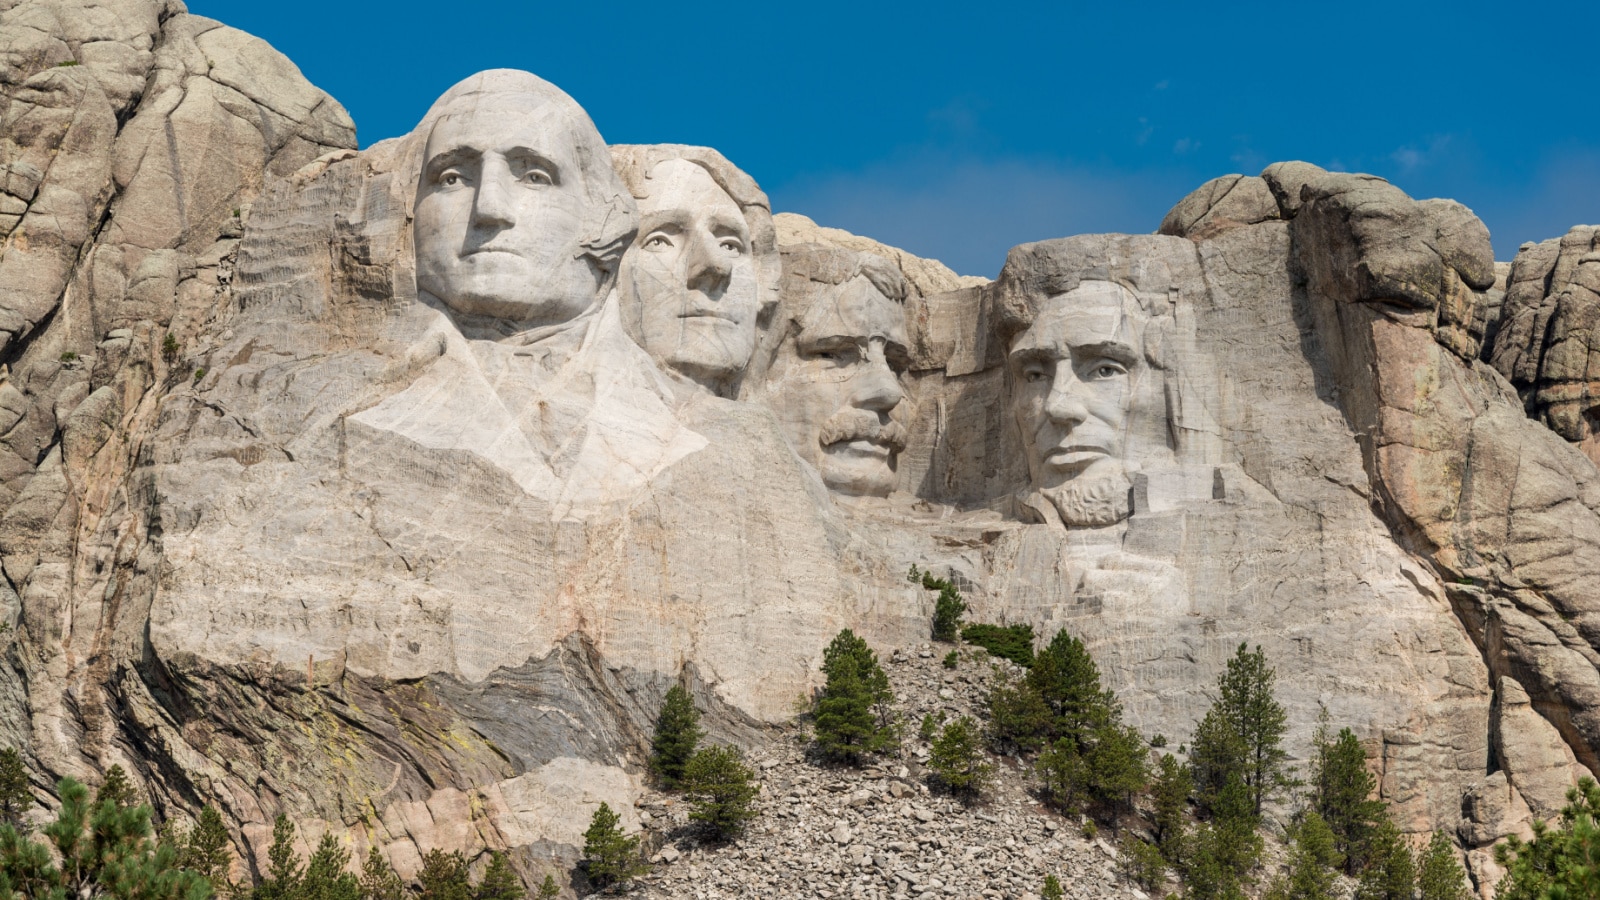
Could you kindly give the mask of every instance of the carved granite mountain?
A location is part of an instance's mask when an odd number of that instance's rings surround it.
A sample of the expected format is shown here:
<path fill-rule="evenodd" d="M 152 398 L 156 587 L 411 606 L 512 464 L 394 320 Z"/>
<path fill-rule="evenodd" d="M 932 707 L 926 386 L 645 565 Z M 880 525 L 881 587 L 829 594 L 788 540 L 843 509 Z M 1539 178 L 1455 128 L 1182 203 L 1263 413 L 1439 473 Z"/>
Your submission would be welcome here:
<path fill-rule="evenodd" d="M 939 263 L 772 209 L 754 181 L 714 150 L 666 144 L 610 148 L 572 98 L 527 72 L 485 71 L 447 91 L 412 134 L 359 150 L 345 112 L 263 42 L 155 0 L 0 0 L 0 416 L 0 710 L 0 742 L 24 748 L 40 800 L 63 773 L 95 780 L 113 763 L 134 773 L 163 817 L 222 808 L 248 865 L 259 868 L 275 814 L 382 849 L 409 875 L 427 851 L 509 849 L 525 874 L 574 857 L 590 812 L 603 799 L 632 821 L 649 727 L 670 684 L 688 684 L 715 738 L 752 745 L 818 683 L 822 647 L 843 626 L 886 648 L 926 640 L 931 598 L 903 578 L 912 563 L 956 581 L 973 603 L 972 618 L 1082 635 L 1140 730 L 1182 744 L 1210 702 L 1205 690 L 1240 643 L 1262 646 L 1277 666 L 1293 755 L 1304 756 L 1320 711 L 1356 729 L 1405 830 L 1454 829 L 1485 885 L 1496 875 L 1484 847 L 1556 808 L 1566 784 L 1600 763 L 1600 495 L 1588 396 L 1597 290 L 1594 228 L 1524 249 L 1507 276 L 1493 260 L 1485 226 L 1457 202 L 1412 199 L 1385 181 L 1290 162 L 1209 182 L 1176 205 L 1155 234 L 1060 237 L 1013 248 L 997 281 L 959 277 Z"/>

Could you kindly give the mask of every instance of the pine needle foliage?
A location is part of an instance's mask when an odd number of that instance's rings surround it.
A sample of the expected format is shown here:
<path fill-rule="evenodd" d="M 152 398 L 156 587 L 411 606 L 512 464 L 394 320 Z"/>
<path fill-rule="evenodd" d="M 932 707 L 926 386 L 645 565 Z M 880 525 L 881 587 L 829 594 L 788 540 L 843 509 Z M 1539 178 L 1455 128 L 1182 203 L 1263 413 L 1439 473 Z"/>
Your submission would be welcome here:
<path fill-rule="evenodd" d="M 376 846 L 372 845 L 363 864 L 360 884 L 363 900 L 404 900 L 404 883 Z"/>
<path fill-rule="evenodd" d="M 0 825 L 8 825 L 20 831 L 24 826 L 24 816 L 34 806 L 26 768 L 19 752 L 15 748 L 7 747 L 0 750 Z"/>
<path fill-rule="evenodd" d="M 1326 823 L 1334 838 L 1335 847 L 1343 858 L 1345 874 L 1354 876 L 1367 864 L 1366 847 L 1370 844 L 1379 822 L 1385 815 L 1384 804 L 1375 797 L 1376 780 L 1367 768 L 1365 751 L 1349 728 L 1342 728 L 1336 738 L 1329 738 L 1325 712 L 1313 740 L 1310 805 Z"/>
<path fill-rule="evenodd" d="M 527 893 L 521 881 L 513 870 L 506 854 L 497 851 L 493 853 L 480 881 L 473 892 L 473 900 L 525 900 Z"/>
<path fill-rule="evenodd" d="M 898 743 L 891 708 L 893 696 L 887 677 L 870 647 L 849 629 L 843 629 L 825 651 L 822 669 L 826 682 L 816 701 L 813 726 L 815 751 L 825 760 L 853 764 L 859 763 L 864 755 L 886 751 Z"/>
<path fill-rule="evenodd" d="M 967 716 L 963 716 L 946 724 L 932 743 L 928 763 L 935 784 L 955 796 L 969 800 L 978 796 L 984 791 L 993 775 L 994 767 L 987 761 L 982 745 L 981 733 L 977 723 Z"/>
<path fill-rule="evenodd" d="M 1567 803 L 1555 824 L 1534 821 L 1532 841 L 1523 842 L 1514 835 L 1496 847 L 1496 860 L 1509 872 L 1497 888 L 1497 900 L 1572 900 L 1600 896 L 1600 787 L 1592 778 L 1585 776 L 1567 794 Z"/>
<path fill-rule="evenodd" d="M 666 693 L 661 711 L 657 719 L 649 765 L 665 788 L 677 789 L 683 777 L 685 767 L 693 755 L 704 733 L 699 727 L 699 714 L 688 691 L 681 685 L 674 685 Z"/>
<path fill-rule="evenodd" d="M 1391 819 L 1385 814 L 1377 823 L 1362 852 L 1366 862 L 1360 874 L 1355 895 L 1356 900 L 1413 900 L 1416 884 L 1415 862 L 1409 848 Z"/>
<path fill-rule="evenodd" d="M 1190 756 L 1194 778 L 1203 805 L 1214 813 L 1220 793 L 1232 777 L 1239 775 L 1249 795 L 1253 815 L 1259 818 L 1265 802 L 1279 790 L 1292 784 L 1292 772 L 1281 744 L 1287 729 L 1287 714 L 1274 697 L 1275 675 L 1259 645 L 1252 653 L 1243 642 L 1218 679 L 1219 696 L 1196 729 Z"/>
<path fill-rule="evenodd" d="M 717 839 L 726 839 L 741 833 L 749 822 L 759 815 L 754 803 L 759 791 L 753 770 L 745 764 L 742 753 L 736 748 L 729 746 L 715 746 L 698 751 L 685 767 L 682 784 L 691 801 L 690 819 L 706 826 Z"/>
<path fill-rule="evenodd" d="M 602 890 L 624 886 L 635 877 L 649 871 L 640 856 L 640 838 L 626 836 L 620 826 L 620 817 L 603 801 L 595 812 L 585 833 L 585 844 L 582 861 L 589 880 Z"/>
<path fill-rule="evenodd" d="M 1422 850 L 1416 863 L 1418 896 L 1420 900 L 1469 900 L 1474 895 L 1468 885 L 1466 872 L 1459 860 L 1456 847 L 1443 830 L 1435 830 L 1428 845 Z M 1568 870 L 1569 880 L 1564 884 L 1554 884 L 1547 894 L 1548 900 L 1571 900 L 1600 897 L 1600 868 L 1594 864 L 1600 861 L 1591 857 L 1585 864 Z M 1505 898 L 1507 894 L 1499 893 L 1498 897 Z"/>

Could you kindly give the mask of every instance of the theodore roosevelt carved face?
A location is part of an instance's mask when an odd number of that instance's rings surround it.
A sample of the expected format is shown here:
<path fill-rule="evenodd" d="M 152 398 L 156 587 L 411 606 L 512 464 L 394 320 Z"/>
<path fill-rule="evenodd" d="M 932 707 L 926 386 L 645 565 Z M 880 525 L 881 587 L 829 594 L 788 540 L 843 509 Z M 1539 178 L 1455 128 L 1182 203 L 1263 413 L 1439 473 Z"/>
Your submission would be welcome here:
<path fill-rule="evenodd" d="M 563 323 L 594 307 L 607 288 L 624 240 L 632 237 L 633 215 L 600 137 L 584 112 L 563 92 L 527 73 L 496 69 L 473 76 L 443 96 L 418 129 L 426 134 L 414 207 L 414 239 L 419 290 L 437 299 L 459 317 L 505 322 L 521 328 Z"/>
<path fill-rule="evenodd" d="M 899 453 L 906 445 L 905 431 L 895 416 L 905 396 L 900 380 L 909 365 L 904 312 L 907 287 L 896 266 L 880 257 L 816 245 L 784 250 L 786 286 L 780 325 L 788 329 L 766 374 L 765 397 L 785 426 L 788 438 L 800 456 L 815 467 L 830 490 L 847 495 L 885 496 L 893 490 Z"/>
<path fill-rule="evenodd" d="M 623 260 L 621 282 L 623 321 L 630 334 L 658 363 L 714 394 L 735 397 L 757 344 L 758 330 L 776 301 L 781 272 L 769 203 L 754 181 L 711 148 L 676 145 L 623 145 L 610 148 L 618 172 L 638 203 L 642 222 L 636 239 Z"/>

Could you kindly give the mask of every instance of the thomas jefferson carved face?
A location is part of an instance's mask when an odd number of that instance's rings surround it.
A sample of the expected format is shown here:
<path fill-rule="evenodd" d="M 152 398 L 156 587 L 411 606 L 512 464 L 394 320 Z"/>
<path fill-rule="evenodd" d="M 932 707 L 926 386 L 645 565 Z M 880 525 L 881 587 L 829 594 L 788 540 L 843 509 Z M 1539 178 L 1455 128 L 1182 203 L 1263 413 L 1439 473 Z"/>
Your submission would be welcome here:
<path fill-rule="evenodd" d="M 823 285 L 800 319 L 798 332 L 782 344 L 767 377 L 767 395 L 798 454 L 817 468 L 826 486 L 845 495 L 886 496 L 893 490 L 898 453 L 905 448 L 905 429 L 892 418 L 905 396 L 899 379 L 909 365 L 903 304 L 889 297 L 868 277 L 860 273 L 839 285 Z"/>
<path fill-rule="evenodd" d="M 642 345 L 655 359 L 716 393 L 724 393 L 742 374 L 755 347 L 759 300 L 751 233 L 742 209 L 702 166 L 684 159 L 667 159 L 657 163 L 648 175 L 646 196 L 639 199 L 641 225 L 635 243 L 624 262 L 626 301 L 637 305 Z"/>
<path fill-rule="evenodd" d="M 418 286 L 460 315 L 507 320 L 524 327 L 560 323 L 571 319 L 595 304 L 604 277 L 581 247 L 588 203 L 574 130 L 592 127 L 565 104 L 535 93 L 495 92 L 466 95 L 445 111 L 428 136 L 416 199 L 414 227 Z"/>
<path fill-rule="evenodd" d="M 1098 490 L 1103 496 L 1095 499 L 1119 502 L 1116 493 L 1126 494 L 1128 463 L 1136 447 L 1165 444 L 1166 412 L 1161 379 L 1147 361 L 1144 350 L 1146 329 L 1153 326 L 1135 296 L 1118 284 L 1088 280 L 1069 292 L 1043 301 L 1032 324 L 1013 341 L 1008 359 L 1013 381 L 1012 408 L 1023 437 L 1033 487 L 1053 499 L 1067 524 L 1109 524 L 1097 521 L 1085 522 L 1069 507 L 1075 498 L 1071 491 Z"/>

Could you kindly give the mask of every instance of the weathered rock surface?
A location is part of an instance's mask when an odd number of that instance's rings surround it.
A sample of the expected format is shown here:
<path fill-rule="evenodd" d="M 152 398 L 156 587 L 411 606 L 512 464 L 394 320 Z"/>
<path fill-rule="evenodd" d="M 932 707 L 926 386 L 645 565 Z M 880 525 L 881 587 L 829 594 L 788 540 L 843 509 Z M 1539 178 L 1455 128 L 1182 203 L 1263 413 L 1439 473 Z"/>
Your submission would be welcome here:
<path fill-rule="evenodd" d="M 41 802 L 57 775 L 95 779 L 114 762 L 134 773 L 164 817 L 218 804 L 256 866 L 276 813 L 384 850 L 408 874 L 429 849 L 509 849 L 525 876 L 573 862 L 587 815 L 602 799 L 638 823 L 647 733 L 668 685 L 687 683 L 713 736 L 770 754 L 792 800 L 750 846 L 810 855 L 740 860 L 769 893 L 836 875 L 876 892 L 960 889 L 963 865 L 996 865 L 1019 897 L 1056 857 L 1022 849 L 952 860 L 953 828 L 1056 847 L 1096 886 L 1110 864 L 1008 795 L 989 819 L 932 804 L 896 770 L 830 805 L 834 780 L 805 774 L 779 730 L 818 676 L 822 647 L 844 626 L 884 648 L 924 639 L 932 598 L 902 577 L 912 563 L 957 582 L 980 619 L 1082 635 L 1138 728 L 1182 744 L 1207 706 L 1217 670 L 1242 642 L 1266 649 L 1292 720 L 1288 750 L 1303 757 L 1321 708 L 1361 736 L 1403 829 L 1455 829 L 1485 882 L 1496 874 L 1482 848 L 1556 808 L 1568 781 L 1600 764 L 1600 493 L 1588 399 L 1600 255 L 1593 227 L 1526 249 L 1507 272 L 1491 258 L 1486 228 L 1460 203 L 1412 199 L 1385 181 L 1291 162 L 1211 181 L 1177 204 L 1154 235 L 1085 235 L 1018 246 L 994 284 L 768 206 L 750 178 L 705 148 L 633 147 L 612 156 L 571 98 L 526 73 L 486 72 L 451 90 L 414 134 L 357 151 L 349 117 L 265 43 L 157 0 L 0 1 L 0 623 L 0 742 L 24 748 Z M 575 286 L 530 299 L 517 291 L 561 286 L 457 246 L 554 266 Z M 506 148 L 474 126 L 502 112 L 529 143 L 560 137 L 538 153 Z M 670 304 L 668 319 L 704 319 L 656 343 L 631 304 Z M 655 884 L 672 896 L 707 878 L 693 859 Z M 982 681 L 955 681 L 934 696 L 971 711 Z"/>

